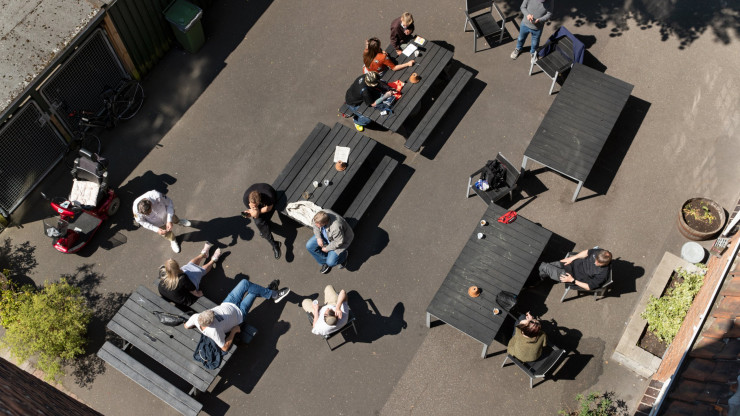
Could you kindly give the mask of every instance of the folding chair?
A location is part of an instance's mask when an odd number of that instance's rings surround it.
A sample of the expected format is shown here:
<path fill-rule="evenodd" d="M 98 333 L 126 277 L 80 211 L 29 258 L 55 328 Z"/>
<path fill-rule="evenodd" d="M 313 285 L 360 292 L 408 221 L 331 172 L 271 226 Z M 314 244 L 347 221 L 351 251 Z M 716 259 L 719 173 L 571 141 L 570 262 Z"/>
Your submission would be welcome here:
<path fill-rule="evenodd" d="M 500 33 L 499 38 L 499 44 L 503 41 L 505 16 L 492 0 L 466 0 L 466 8 L 465 12 L 466 18 L 464 29 L 466 32 L 469 23 L 474 33 L 474 53 L 477 52 L 477 40 L 482 37 L 486 37 L 493 36 Z M 494 9 L 501 20 L 500 25 L 493 15 Z"/>
<path fill-rule="evenodd" d="M 547 348 L 544 350 L 542 355 L 538 360 L 527 363 L 521 361 L 515 357 L 507 354 L 502 364 L 502 369 L 505 365 L 507 360 L 510 360 L 530 377 L 530 389 L 533 388 L 533 380 L 536 378 L 545 378 L 547 374 L 559 361 L 567 352 L 567 351 L 556 346 L 552 346 L 552 348 Z"/>
<path fill-rule="evenodd" d="M 347 342 L 346 341 L 334 347 L 331 346 L 329 340 L 338 334 L 343 333 L 351 328 L 354 329 L 355 335 L 358 335 L 356 324 L 356 319 L 352 311 L 353 310 L 349 310 L 349 316 L 347 321 L 343 327 L 327 335 L 324 335 L 323 337 L 331 351 L 332 351 Z M 310 325 L 313 325 L 314 315 L 310 312 L 306 312 Z"/>

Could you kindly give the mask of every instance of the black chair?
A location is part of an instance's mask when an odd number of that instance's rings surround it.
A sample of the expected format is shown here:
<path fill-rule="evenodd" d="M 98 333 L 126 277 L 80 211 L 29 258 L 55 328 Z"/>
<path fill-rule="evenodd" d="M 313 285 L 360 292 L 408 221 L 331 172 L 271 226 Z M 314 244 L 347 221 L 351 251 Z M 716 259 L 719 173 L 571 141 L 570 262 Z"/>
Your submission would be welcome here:
<path fill-rule="evenodd" d="M 527 363 L 521 361 L 515 357 L 507 354 L 502 365 L 502 369 L 508 360 L 510 360 L 530 377 L 530 388 L 533 388 L 533 380 L 536 378 L 545 378 L 548 372 L 555 367 L 560 360 L 567 352 L 567 351 L 556 346 L 551 346 L 553 347 L 543 349 L 542 355 L 538 360 Z"/>
<path fill-rule="evenodd" d="M 605 297 L 606 290 L 613 284 L 612 265 L 610 262 L 608 272 L 608 277 L 605 283 L 597 288 L 589 289 L 589 290 L 581 288 L 581 287 L 572 283 L 565 283 L 565 289 L 564 293 L 561 298 L 561 303 L 562 303 L 571 289 L 577 291 L 578 295 L 585 294 L 593 294 L 595 300 L 598 300 L 597 296 L 600 296 L 601 298 Z M 567 258 L 578 253 L 570 252 L 566 255 Z M 599 248 L 598 246 L 593 248 Z"/>
<path fill-rule="evenodd" d="M 530 63 L 529 75 L 531 76 L 534 65 L 536 65 L 553 80 L 549 92 L 550 96 L 551 95 L 558 77 L 573 66 L 575 61 L 574 52 L 574 45 L 570 38 L 565 35 L 554 40 L 550 40 L 538 50 L 538 51 L 550 46 L 549 52 L 545 55 L 538 58 Z"/>
<path fill-rule="evenodd" d="M 513 198 L 513 193 L 517 186 L 518 181 L 523 171 L 518 169 L 499 152 L 495 159 L 499 161 L 501 165 L 505 167 L 506 171 L 506 176 L 505 178 L 506 186 L 496 189 L 490 188 L 484 191 L 477 188 L 474 184 L 474 178 L 480 178 L 486 168 L 484 167 L 471 174 L 468 181 L 466 192 L 466 199 L 471 196 L 470 191 L 471 189 L 488 205 L 497 201 L 508 194 L 510 198 Z"/>
<path fill-rule="evenodd" d="M 334 347 L 331 346 L 329 340 L 335 336 L 346 331 L 351 328 L 353 329 L 356 335 L 358 335 L 356 324 L 356 318 L 351 310 L 349 310 L 349 316 L 347 321 L 343 327 L 327 335 L 324 335 L 323 337 L 330 349 L 332 351 L 345 343 L 346 341 Z M 313 324 L 314 317 L 312 312 L 306 312 L 310 325 L 314 325 Z"/>
<path fill-rule="evenodd" d="M 467 33 L 468 24 L 470 24 L 474 33 L 474 53 L 477 52 L 477 40 L 481 37 L 487 37 L 499 34 L 499 44 L 503 41 L 505 16 L 492 0 L 466 0 L 466 8 L 465 12 L 466 18 L 464 29 Z M 493 13 L 494 9 L 501 20 L 500 23 L 494 18 Z"/>

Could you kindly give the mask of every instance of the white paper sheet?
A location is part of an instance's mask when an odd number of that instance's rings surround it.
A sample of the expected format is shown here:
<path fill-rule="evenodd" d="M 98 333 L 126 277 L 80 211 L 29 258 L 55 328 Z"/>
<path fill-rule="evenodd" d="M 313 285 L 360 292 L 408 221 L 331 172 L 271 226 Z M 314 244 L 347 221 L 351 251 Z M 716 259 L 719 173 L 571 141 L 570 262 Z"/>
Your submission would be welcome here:
<path fill-rule="evenodd" d="M 403 54 L 408 57 L 412 55 L 418 48 L 415 44 L 411 43 L 404 49 Z"/>
<path fill-rule="evenodd" d="M 350 152 L 350 148 L 348 147 L 336 146 L 334 158 L 335 163 L 339 161 L 346 163 L 348 162 L 348 157 Z"/>

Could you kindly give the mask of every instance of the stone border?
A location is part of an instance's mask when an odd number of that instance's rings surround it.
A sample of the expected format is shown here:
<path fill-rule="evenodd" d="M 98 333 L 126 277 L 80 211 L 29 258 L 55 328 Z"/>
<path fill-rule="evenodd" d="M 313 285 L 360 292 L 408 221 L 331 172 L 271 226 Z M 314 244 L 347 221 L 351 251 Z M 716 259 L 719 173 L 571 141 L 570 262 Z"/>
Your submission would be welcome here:
<path fill-rule="evenodd" d="M 665 288 L 674 270 L 683 267 L 687 269 L 694 268 L 692 264 L 667 251 L 653 273 L 648 284 L 635 308 L 622 336 L 612 356 L 613 359 L 634 372 L 645 378 L 651 378 L 660 365 L 662 359 L 640 348 L 637 344 L 647 323 L 640 315 L 645 309 L 651 295 L 658 298 Z"/>

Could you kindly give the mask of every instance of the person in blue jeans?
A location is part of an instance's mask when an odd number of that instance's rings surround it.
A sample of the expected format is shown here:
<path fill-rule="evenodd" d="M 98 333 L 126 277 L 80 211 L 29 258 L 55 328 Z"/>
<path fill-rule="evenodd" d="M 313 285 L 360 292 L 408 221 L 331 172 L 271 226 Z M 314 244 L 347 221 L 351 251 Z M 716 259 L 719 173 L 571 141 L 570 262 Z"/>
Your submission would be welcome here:
<path fill-rule="evenodd" d="M 389 86 L 382 80 L 377 72 L 369 72 L 356 78 L 346 92 L 345 101 L 349 109 L 353 114 L 355 128 L 360 132 L 364 131 L 364 127 L 370 124 L 373 121 L 359 112 L 359 108 L 363 103 L 369 106 L 374 107 L 393 94 Z"/>
<path fill-rule="evenodd" d="M 523 0 L 521 8 L 524 18 L 521 23 L 520 30 L 515 49 L 511 54 L 511 59 L 516 59 L 519 55 L 524 42 L 529 34 L 532 36 L 530 52 L 532 61 L 536 61 L 536 54 L 545 21 L 550 20 L 554 6 L 554 0 Z"/>
<path fill-rule="evenodd" d="M 228 351 L 233 343 L 235 337 L 241 330 L 241 325 L 244 321 L 253 303 L 257 297 L 272 298 L 276 304 L 286 297 L 290 292 L 289 287 L 278 290 L 279 280 L 274 281 L 266 288 L 245 279 L 240 282 L 228 295 L 220 305 L 200 313 L 192 315 L 184 325 L 188 329 L 195 327 L 203 334 L 210 338 L 224 351 Z"/>
<path fill-rule="evenodd" d="M 329 273 L 332 267 L 339 265 L 340 268 L 345 268 L 348 255 L 347 249 L 350 245 L 354 237 L 352 229 L 342 217 L 330 210 L 325 209 L 316 213 L 313 219 L 314 224 L 312 228 L 314 235 L 306 244 L 307 250 L 321 266 L 320 273 L 325 274 Z"/>

